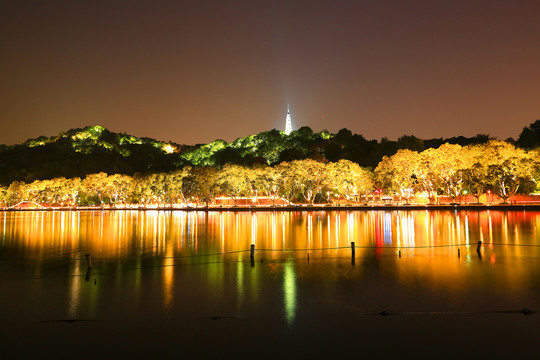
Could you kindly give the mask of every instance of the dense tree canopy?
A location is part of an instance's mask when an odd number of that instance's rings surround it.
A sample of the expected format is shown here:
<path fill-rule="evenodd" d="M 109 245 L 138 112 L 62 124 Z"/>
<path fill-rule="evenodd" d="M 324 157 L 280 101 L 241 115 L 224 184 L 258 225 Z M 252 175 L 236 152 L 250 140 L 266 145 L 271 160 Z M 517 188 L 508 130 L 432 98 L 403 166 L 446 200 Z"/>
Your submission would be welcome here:
<path fill-rule="evenodd" d="M 540 147 L 540 120 L 537 120 L 529 126 L 524 128 L 519 136 L 517 143 L 520 147 L 527 149 L 532 149 Z"/>
<path fill-rule="evenodd" d="M 83 178 L 87 175 L 100 172 L 133 175 L 137 173 L 148 173 L 167 172 L 187 166 L 214 166 L 220 168 L 227 164 L 250 166 L 257 164 L 264 164 L 274 166 L 281 162 L 308 159 L 336 162 L 342 159 L 351 161 L 361 166 L 375 168 L 384 156 L 391 156 L 401 149 L 420 151 L 430 148 L 436 148 L 445 143 L 465 145 L 485 142 L 489 140 L 488 136 L 482 134 L 472 138 L 458 137 L 460 138 L 423 140 L 412 136 L 404 136 L 394 142 L 384 138 L 380 140 L 366 140 L 362 135 L 354 134 L 345 128 L 334 134 L 324 131 L 316 133 L 308 127 L 303 127 L 286 136 L 284 132 L 275 129 L 236 139 L 231 143 L 218 139 L 208 144 L 189 146 L 112 132 L 100 126 L 90 126 L 82 129 L 73 129 L 52 137 L 42 137 L 27 140 L 24 144 L 9 146 L 0 146 L 0 184 L 7 186 L 14 181 L 28 182 L 63 177 L 69 178 L 78 177 Z"/>
<path fill-rule="evenodd" d="M 445 144 L 436 149 L 430 148 L 419 153 L 408 150 L 401 150 L 391 157 L 385 157 L 374 171 L 379 185 L 388 191 L 399 193 L 403 195 L 405 188 L 425 192 L 432 200 L 439 194 L 449 196 L 454 199 L 465 192 L 472 194 L 478 198 L 488 190 L 492 191 L 505 201 L 521 189 L 526 193 L 532 192 L 537 186 L 537 181 L 540 169 L 540 157 L 536 151 L 528 152 L 506 142 L 492 140 L 486 144 L 465 146 Z"/>
<path fill-rule="evenodd" d="M 454 198 L 466 192 L 478 198 L 488 190 L 505 201 L 514 194 L 539 190 L 540 165 L 538 151 L 540 124 L 539 120 L 523 130 L 518 141 L 496 141 L 485 135 L 463 138 L 421 140 L 413 136 L 404 136 L 395 141 L 385 140 L 369 140 L 346 129 L 334 134 L 323 131 L 315 134 L 309 127 L 303 127 L 289 135 L 275 129 L 238 139 L 230 143 L 220 139 L 206 145 L 186 146 L 111 132 L 99 126 L 71 130 L 55 137 L 31 139 L 20 145 L 0 147 L 0 199 L 9 204 L 28 199 L 52 204 L 149 203 L 175 203 L 181 201 L 195 201 L 209 203 L 218 195 L 225 195 L 235 199 L 254 195 L 277 196 L 293 201 L 320 202 L 342 199 L 359 199 L 376 188 L 407 199 L 415 192 L 422 191 L 433 201 L 439 194 Z"/>
<path fill-rule="evenodd" d="M 230 164 L 220 168 L 204 166 L 187 166 L 180 170 L 165 173 L 126 175 L 113 174 L 109 175 L 103 172 L 88 175 L 82 181 L 78 178 L 68 179 L 37 180 L 28 184 L 16 181 L 7 188 L 2 188 L 0 192 L 1 200 L 12 205 L 24 200 L 28 200 L 55 205 L 91 205 L 134 203 L 150 204 L 161 204 L 185 202 L 211 203 L 218 195 L 227 196 L 235 200 L 243 197 L 264 196 L 285 198 L 291 201 L 330 201 L 340 195 L 344 197 L 368 194 L 373 186 L 369 170 L 363 168 L 349 161 L 343 160 L 338 163 L 323 163 L 308 159 L 282 163 L 275 167 L 265 165 L 245 166 Z"/>

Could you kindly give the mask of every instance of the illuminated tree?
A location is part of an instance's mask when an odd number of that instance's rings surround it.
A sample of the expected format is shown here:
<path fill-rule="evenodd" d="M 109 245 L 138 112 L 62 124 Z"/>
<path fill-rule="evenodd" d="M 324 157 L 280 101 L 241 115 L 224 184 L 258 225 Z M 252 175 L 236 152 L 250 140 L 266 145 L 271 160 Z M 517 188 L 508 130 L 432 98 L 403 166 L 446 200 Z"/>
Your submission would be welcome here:
<path fill-rule="evenodd" d="M 375 170 L 375 173 L 377 181 L 384 189 L 399 193 L 400 195 L 408 200 L 410 197 L 413 189 L 418 185 L 417 178 L 417 172 L 420 165 L 421 156 L 416 152 L 407 149 L 403 150 L 399 150 L 395 155 L 389 157 L 385 155 Z"/>
<path fill-rule="evenodd" d="M 328 177 L 327 185 L 329 190 L 334 190 L 344 198 L 350 199 L 354 196 L 358 196 L 369 193 L 373 190 L 373 173 L 359 166 L 359 165 L 348 160 L 341 160 L 335 163 L 328 163 L 326 166 Z"/>
<path fill-rule="evenodd" d="M 3 206 L 4 205 L 6 201 L 7 192 L 8 188 L 4 186 L 0 185 L 0 204 L 1 202 Z"/>
<path fill-rule="evenodd" d="M 434 173 L 432 165 L 436 160 L 437 156 L 436 149 L 431 148 L 426 150 L 419 154 L 419 161 L 415 171 L 415 175 L 417 183 L 416 187 L 420 190 L 426 192 L 431 203 L 436 199 L 438 191 L 438 186 L 436 177 Z"/>
<path fill-rule="evenodd" d="M 442 191 L 442 193 L 451 197 L 455 201 L 456 197 L 460 195 L 462 191 L 464 183 L 464 172 L 470 165 L 470 159 L 467 152 L 460 145 L 450 144 L 443 144 L 438 149 L 429 149 L 431 162 L 430 165 L 430 172 L 432 180 L 436 187 Z"/>
<path fill-rule="evenodd" d="M 105 190 L 107 196 L 116 203 L 119 202 L 125 202 L 130 194 L 132 190 L 133 182 L 133 178 L 129 176 L 125 175 L 117 174 L 108 176 L 105 180 L 106 180 Z"/>
<path fill-rule="evenodd" d="M 150 196 L 147 201 L 149 202 L 153 201 L 159 204 L 165 202 L 166 186 L 167 186 L 166 181 L 166 174 L 162 173 L 156 173 L 148 175 L 147 180 L 146 186 L 148 187 L 147 193 L 148 191 Z"/>
<path fill-rule="evenodd" d="M 154 195 L 151 188 L 151 183 L 153 179 L 151 175 L 145 175 L 136 173 L 133 177 L 132 188 L 130 198 L 132 202 L 141 203 L 146 203 L 150 202 Z"/>
<path fill-rule="evenodd" d="M 33 201 L 40 203 L 53 203 L 47 197 L 48 193 L 46 190 L 46 184 L 50 182 L 50 180 L 45 180 L 41 181 L 37 180 L 33 182 L 25 185 L 26 189 L 28 193 L 28 200 Z"/>
<path fill-rule="evenodd" d="M 275 197 L 278 196 L 277 190 L 279 185 L 278 180 L 279 174 L 275 168 L 263 165 L 254 165 L 251 170 L 252 174 L 252 186 L 257 192 L 259 194 L 267 196 L 272 197 L 273 204 L 275 201 Z"/>
<path fill-rule="evenodd" d="M 258 146 L 256 150 L 256 154 L 265 158 L 268 164 L 273 164 L 278 162 L 280 153 L 285 149 L 286 145 L 284 139 L 284 135 L 279 131 L 274 129 L 261 133 L 255 136 L 259 139 Z"/>
<path fill-rule="evenodd" d="M 238 198 L 242 196 L 248 196 L 251 192 L 252 189 L 249 171 L 244 166 L 229 164 L 222 168 L 218 175 L 216 183 L 221 192 L 225 193 L 235 201 L 237 205 Z"/>
<path fill-rule="evenodd" d="M 133 189 L 133 197 L 136 199 L 144 199 L 145 203 L 153 202 L 162 203 L 174 203 L 181 199 L 184 200 L 183 185 L 184 178 L 187 177 L 191 168 L 186 166 L 184 169 L 166 173 L 159 173 L 144 175 L 145 176 L 137 175 L 135 178 Z"/>
<path fill-rule="evenodd" d="M 24 182 L 14 181 L 8 188 L 5 195 L 6 203 L 9 205 L 14 205 L 28 198 L 28 192 Z"/>
<path fill-rule="evenodd" d="M 194 165 L 201 166 L 210 166 L 214 165 L 213 161 L 211 160 L 211 156 L 217 152 L 225 148 L 227 144 L 224 140 L 218 139 L 206 145 L 200 146 L 193 150 L 185 152 L 180 156 L 185 160 Z"/>
<path fill-rule="evenodd" d="M 534 188 L 535 184 L 535 180 L 533 176 L 538 159 L 532 157 L 533 153 L 529 154 L 523 150 L 519 149 L 508 143 L 500 141 L 490 141 L 486 147 L 485 153 L 488 166 L 488 173 L 490 184 L 498 196 L 502 198 L 504 203 L 511 196 L 517 193 L 520 187 L 530 188 Z"/>
<path fill-rule="evenodd" d="M 185 196 L 183 192 L 183 181 L 189 174 L 191 170 L 191 166 L 187 166 L 181 170 L 177 170 L 166 174 L 164 178 L 165 182 L 165 200 L 170 203 L 176 202 L 180 200 L 185 201 Z"/>
<path fill-rule="evenodd" d="M 306 159 L 304 160 L 295 160 L 290 163 L 292 175 L 294 173 L 294 181 L 299 192 L 301 193 L 305 200 L 312 204 L 317 193 L 320 193 L 327 182 L 327 174 L 325 164 L 311 159 Z"/>
<path fill-rule="evenodd" d="M 485 145 L 476 145 L 468 147 L 469 166 L 463 170 L 464 182 L 463 188 L 467 190 L 469 194 L 475 197 L 478 204 L 480 201 L 480 196 L 486 193 L 486 191 L 489 185 L 489 166 L 485 157 Z"/>
<path fill-rule="evenodd" d="M 275 169 L 277 176 L 277 189 L 281 197 L 285 198 L 289 202 L 292 200 L 296 193 L 300 188 L 300 184 L 299 180 L 296 176 L 295 171 L 295 167 L 289 162 L 282 162 L 276 166 Z"/>
<path fill-rule="evenodd" d="M 192 198 L 198 201 L 203 202 L 207 205 L 214 200 L 218 190 L 218 187 L 216 183 L 218 176 L 218 172 L 216 168 L 204 166 L 205 167 L 193 167 L 187 176 L 183 178 L 182 188 L 183 192 L 187 198 Z"/>
<path fill-rule="evenodd" d="M 108 191 L 106 179 L 107 179 L 107 174 L 103 172 L 99 172 L 101 173 L 87 175 L 81 183 L 81 190 L 85 193 L 87 197 L 96 197 L 99 199 L 99 203 L 104 203 L 104 198 L 107 194 L 107 189 Z"/>
<path fill-rule="evenodd" d="M 81 179 L 78 177 L 74 177 L 76 178 L 72 178 L 66 179 L 63 186 L 66 198 L 74 205 L 78 204 L 77 203 L 79 194 L 81 190 Z"/>
<path fill-rule="evenodd" d="M 65 205 L 67 203 L 75 205 L 77 202 L 77 197 L 79 193 L 81 182 L 79 178 L 73 178 L 67 179 L 62 177 L 60 178 L 56 178 L 49 180 L 38 180 L 26 185 L 28 193 L 29 200 L 35 201 L 41 203 Z"/>
<path fill-rule="evenodd" d="M 533 181 L 535 184 L 534 192 L 539 194 L 540 190 L 540 151 L 531 151 L 529 154 L 531 158 L 531 159 L 535 159 L 532 165 L 532 175 Z"/>

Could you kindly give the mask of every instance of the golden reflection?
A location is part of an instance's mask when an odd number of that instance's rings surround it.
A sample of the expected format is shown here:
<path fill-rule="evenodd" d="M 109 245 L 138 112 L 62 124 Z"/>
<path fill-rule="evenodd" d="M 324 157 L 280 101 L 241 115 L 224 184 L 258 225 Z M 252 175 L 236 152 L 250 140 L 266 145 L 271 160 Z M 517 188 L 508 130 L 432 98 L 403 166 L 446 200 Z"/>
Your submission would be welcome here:
<path fill-rule="evenodd" d="M 5 212 L 4 212 L 0 215 L 3 216 L 3 228 L 2 235 L 3 233 L 2 240 L 2 247 L 5 246 L 6 236 L 6 230 L 7 226 L 6 225 L 7 221 L 7 217 Z"/>
<path fill-rule="evenodd" d="M 465 243 L 468 244 L 469 244 L 469 222 L 467 214 L 465 217 Z"/>
<path fill-rule="evenodd" d="M 503 234 L 503 238 L 505 244 L 506 243 L 508 242 L 508 217 L 507 213 L 504 213 L 503 218 L 502 228 L 501 230 Z"/>
<path fill-rule="evenodd" d="M 460 243 L 462 242 L 462 238 L 461 223 L 461 219 L 460 215 L 459 215 L 456 210 L 455 216 L 456 220 L 457 236 L 457 242 Z"/>
<path fill-rule="evenodd" d="M 293 261 L 287 261 L 284 266 L 284 281 L 283 285 L 284 297 L 284 304 L 286 319 L 290 326 L 294 321 L 296 313 L 297 302 L 296 276 Z"/>
<path fill-rule="evenodd" d="M 251 217 L 251 244 L 256 244 L 257 236 L 257 213 L 250 213 Z"/>
<path fill-rule="evenodd" d="M 243 305 L 244 299 L 244 263 L 241 261 L 237 261 L 236 268 L 237 266 L 236 281 L 237 295 L 238 299 L 237 304 L 237 310 L 241 310 Z"/>
<path fill-rule="evenodd" d="M 336 212 L 335 221 L 335 226 L 336 236 L 335 234 L 336 245 L 339 246 L 339 242 L 340 236 L 339 237 L 340 231 L 340 219 L 339 214 L 340 213 Z"/>
<path fill-rule="evenodd" d="M 329 239 L 330 243 L 330 247 L 335 247 L 335 243 L 331 242 L 331 225 L 330 214 L 328 214 L 327 217 L 327 222 L 326 220 L 327 226 L 327 238 Z"/>
<path fill-rule="evenodd" d="M 234 213 L 234 239 L 233 244 L 238 247 L 240 235 L 239 216 L 239 214 L 238 213 Z"/>
<path fill-rule="evenodd" d="M 313 217 L 312 213 L 309 213 L 307 216 L 307 228 L 308 240 L 307 247 L 308 249 L 313 247 Z"/>
<path fill-rule="evenodd" d="M 284 268 L 286 289 L 295 289 L 297 278 L 308 276 L 308 272 L 296 273 L 294 261 L 306 258 L 305 252 L 286 252 L 297 249 L 330 248 L 341 247 L 345 248 L 310 252 L 311 266 L 319 262 L 330 261 L 347 263 L 350 259 L 350 242 L 355 240 L 357 262 L 372 258 L 380 259 L 382 271 L 393 271 L 394 258 L 390 256 L 400 247 L 415 247 L 407 251 L 408 256 L 399 263 L 399 271 L 404 283 L 418 275 L 430 285 L 454 287 L 463 282 L 463 265 L 472 266 L 478 263 L 475 244 L 479 241 L 489 240 L 482 248 L 485 263 L 491 263 L 503 280 L 517 287 L 530 279 L 531 268 L 521 260 L 540 255 L 538 228 L 540 224 L 540 212 L 460 211 L 370 211 L 288 212 L 223 212 L 137 211 L 106 211 L 56 212 L 50 211 L 0 212 L 2 255 L 44 262 L 62 259 L 72 261 L 83 258 L 85 253 L 91 253 L 96 265 L 103 261 L 137 260 L 137 267 L 143 257 L 158 256 L 164 258 L 160 275 L 163 285 L 163 303 L 168 306 L 174 303 L 174 265 L 204 263 L 206 274 L 218 293 L 225 285 L 225 265 L 234 259 L 239 262 L 236 269 L 238 298 L 245 300 L 245 287 L 254 286 L 268 262 L 282 263 L 291 259 Z M 256 249 L 281 250 L 263 252 L 264 265 L 257 264 L 253 272 L 243 268 L 246 255 L 251 243 L 256 243 Z M 80 279 L 70 279 L 70 308 L 75 312 L 79 303 Z M 499 264 L 512 261 L 512 271 L 503 271 Z M 136 286 L 140 287 L 143 271 L 138 269 Z M 285 292 L 286 304 L 296 304 L 289 297 L 292 292 Z M 232 253 L 238 251 L 238 255 L 205 256 L 209 254 Z M 328 276 L 346 276 L 342 271 Z M 457 245 L 461 251 L 461 258 L 457 257 Z"/>
<path fill-rule="evenodd" d="M 163 299 L 164 305 L 166 309 L 170 309 L 173 302 L 174 284 L 174 249 L 171 243 L 167 247 L 167 251 L 166 256 L 163 263 Z"/>
<path fill-rule="evenodd" d="M 318 248 L 327 247 L 329 246 L 327 242 L 323 239 L 324 234 L 322 228 L 322 222 L 323 222 L 321 214 L 317 214 L 316 217 L 316 223 L 314 227 L 316 233 L 317 245 Z"/>
<path fill-rule="evenodd" d="M 275 212 L 272 212 L 271 217 L 271 244 L 272 248 L 277 248 L 277 230 L 278 230 L 276 221 L 277 221 Z"/>
<path fill-rule="evenodd" d="M 489 233 L 489 239 L 490 243 L 493 243 L 493 233 L 492 220 L 491 213 L 492 212 L 488 211 Z"/>
<path fill-rule="evenodd" d="M 225 250 L 225 226 L 224 215 L 222 212 L 219 217 L 219 224 L 221 244 L 221 252 L 224 252 Z"/>
<path fill-rule="evenodd" d="M 285 246 L 285 237 L 286 223 L 285 218 L 286 214 L 284 211 L 282 214 L 282 247 L 284 250 Z"/>
<path fill-rule="evenodd" d="M 356 239 L 355 230 L 356 228 L 355 224 L 356 226 L 352 213 L 347 212 L 347 237 L 348 241 L 347 241 L 349 244 Z"/>

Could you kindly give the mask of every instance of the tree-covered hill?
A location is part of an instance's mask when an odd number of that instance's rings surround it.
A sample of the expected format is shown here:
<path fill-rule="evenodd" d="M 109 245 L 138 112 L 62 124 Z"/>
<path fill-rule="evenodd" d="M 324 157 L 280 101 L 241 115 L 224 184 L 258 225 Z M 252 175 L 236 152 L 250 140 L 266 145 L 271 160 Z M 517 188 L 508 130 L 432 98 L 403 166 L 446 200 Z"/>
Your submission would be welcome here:
<path fill-rule="evenodd" d="M 72 129 L 52 137 L 41 137 L 28 140 L 22 144 L 0 147 L 0 183 L 5 185 L 15 181 L 23 181 L 27 182 L 58 177 L 83 177 L 88 174 L 99 172 L 130 174 L 148 171 L 168 171 L 180 166 L 178 153 L 188 147 L 147 138 L 139 138 L 125 134 L 114 133 L 100 126 L 91 126 L 81 129 Z"/>
<path fill-rule="evenodd" d="M 470 138 L 462 137 L 424 140 L 411 136 L 404 136 L 395 141 L 384 138 L 380 141 L 365 139 L 362 135 L 354 134 L 349 129 L 343 129 L 335 134 L 325 131 L 314 133 L 310 127 L 303 127 L 287 135 L 275 129 L 257 134 L 239 138 L 229 144 L 223 140 L 216 140 L 210 143 L 182 152 L 180 156 L 186 164 L 221 166 L 227 163 L 242 165 L 250 165 L 256 163 L 265 163 L 269 165 L 274 165 L 284 161 L 300 160 L 309 158 L 324 161 L 337 161 L 341 159 L 350 160 L 362 166 L 375 168 L 385 155 L 389 156 L 395 154 L 400 149 L 408 149 L 418 151 L 422 151 L 428 148 L 436 148 L 445 143 L 464 145 L 487 143 L 491 138 L 487 135 L 479 135 Z"/>
<path fill-rule="evenodd" d="M 276 165 L 284 161 L 308 159 L 336 162 L 341 159 L 349 160 L 362 166 L 375 169 L 384 156 L 391 156 L 401 149 L 407 149 L 420 152 L 430 148 L 437 148 L 445 143 L 464 145 L 487 143 L 491 138 L 487 135 L 477 135 L 471 138 L 461 137 L 422 140 L 414 136 L 403 136 L 396 141 L 392 141 L 385 138 L 379 140 L 367 140 L 362 135 L 354 134 L 349 129 L 343 129 L 335 134 L 326 131 L 314 132 L 308 127 L 303 127 L 286 136 L 284 132 L 275 129 L 239 138 L 229 143 L 219 139 L 207 144 L 188 146 L 146 138 L 140 138 L 123 133 L 114 133 L 100 126 L 89 126 L 82 129 L 72 129 L 52 137 L 41 137 L 28 140 L 22 144 L 10 146 L 0 145 L 0 184 L 7 186 L 14 181 L 29 182 L 60 177 L 72 178 L 100 172 L 131 175 L 138 173 L 152 173 L 165 172 L 181 168 L 187 165 L 221 167 L 227 164 L 247 165 L 260 164 Z M 530 149 L 540 146 L 540 119 L 523 130 L 515 145 Z"/>

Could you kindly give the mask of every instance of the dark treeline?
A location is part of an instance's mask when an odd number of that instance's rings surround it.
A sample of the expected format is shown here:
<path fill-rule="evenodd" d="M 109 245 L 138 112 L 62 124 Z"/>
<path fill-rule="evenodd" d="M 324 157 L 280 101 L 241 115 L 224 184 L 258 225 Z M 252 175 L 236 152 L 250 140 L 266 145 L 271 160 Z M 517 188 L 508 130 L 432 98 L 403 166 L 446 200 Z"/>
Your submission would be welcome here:
<path fill-rule="evenodd" d="M 14 181 L 30 182 L 60 177 L 73 178 L 101 172 L 128 175 L 167 172 L 187 166 L 215 166 L 219 168 L 227 164 L 233 164 L 249 166 L 257 164 L 275 165 L 285 161 L 309 159 L 334 162 L 342 159 L 349 160 L 361 166 L 374 169 L 380 163 L 384 156 L 391 156 L 401 149 L 407 149 L 418 152 L 431 148 L 437 148 L 446 143 L 462 145 L 486 144 L 491 138 L 487 135 L 477 135 L 473 137 L 461 137 L 431 139 L 425 140 L 412 136 L 402 136 L 396 141 L 386 139 L 376 140 L 367 140 L 362 135 L 354 134 L 349 129 L 343 129 L 335 134 L 324 131 L 315 134 L 310 127 L 303 127 L 287 135 L 276 129 L 240 138 L 230 143 L 218 139 L 210 143 L 191 146 L 183 145 L 111 132 L 100 126 L 90 126 L 82 129 L 73 129 L 53 137 L 42 137 L 28 140 L 22 144 L 10 146 L 0 145 L 0 184 L 7 186 Z M 526 149 L 533 149 L 540 146 L 540 119 L 524 129 L 517 140 L 509 139 L 505 140 L 516 146 Z"/>

